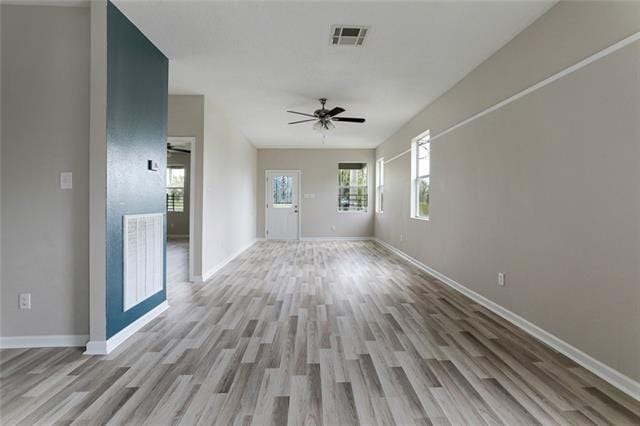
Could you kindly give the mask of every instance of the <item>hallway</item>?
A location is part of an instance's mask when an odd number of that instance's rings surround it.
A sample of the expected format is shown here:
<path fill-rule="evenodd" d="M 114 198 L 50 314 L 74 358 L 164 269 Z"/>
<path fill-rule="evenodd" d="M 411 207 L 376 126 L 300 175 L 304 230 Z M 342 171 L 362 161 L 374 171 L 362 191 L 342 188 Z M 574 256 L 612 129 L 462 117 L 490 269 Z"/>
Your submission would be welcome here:
<path fill-rule="evenodd" d="M 188 238 L 181 238 L 169 237 L 167 241 L 167 248 L 166 252 L 167 262 L 167 280 L 168 290 L 170 291 L 173 284 L 186 282 L 189 281 L 189 242 Z"/>
<path fill-rule="evenodd" d="M 177 278 L 169 293 L 170 309 L 105 357 L 85 357 L 79 348 L 2 350 L 2 411 L 5 424 L 47 422 L 162 424 L 374 424 L 640 424 L 640 405 L 582 368 L 371 241 L 354 242 L 260 242 L 235 259 L 205 284 L 186 284 Z M 170 259 L 179 259 L 180 245 L 170 246 Z"/>

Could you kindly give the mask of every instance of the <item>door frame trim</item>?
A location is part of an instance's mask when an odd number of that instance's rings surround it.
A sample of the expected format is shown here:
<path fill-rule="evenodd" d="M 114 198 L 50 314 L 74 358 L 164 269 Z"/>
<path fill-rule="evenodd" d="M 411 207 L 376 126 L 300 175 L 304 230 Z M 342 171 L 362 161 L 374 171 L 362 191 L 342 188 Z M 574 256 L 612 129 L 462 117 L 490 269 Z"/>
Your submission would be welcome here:
<path fill-rule="evenodd" d="M 176 143 L 188 143 L 190 146 L 190 151 L 189 192 L 189 234 L 188 275 L 190 283 L 197 282 L 194 272 L 195 242 L 195 197 L 196 187 L 197 149 L 196 136 L 167 136 L 167 143 L 173 142 Z"/>
<path fill-rule="evenodd" d="M 290 174 L 294 173 L 297 174 L 297 185 L 298 207 L 298 227 L 296 240 L 301 240 L 302 206 L 301 185 L 302 171 L 298 169 L 265 169 L 264 202 L 265 206 L 264 210 L 265 212 L 265 217 L 263 235 L 266 240 L 270 239 L 267 234 L 268 224 L 268 198 L 269 186 L 267 183 L 269 182 L 268 177 L 269 173 L 275 173 Z"/>

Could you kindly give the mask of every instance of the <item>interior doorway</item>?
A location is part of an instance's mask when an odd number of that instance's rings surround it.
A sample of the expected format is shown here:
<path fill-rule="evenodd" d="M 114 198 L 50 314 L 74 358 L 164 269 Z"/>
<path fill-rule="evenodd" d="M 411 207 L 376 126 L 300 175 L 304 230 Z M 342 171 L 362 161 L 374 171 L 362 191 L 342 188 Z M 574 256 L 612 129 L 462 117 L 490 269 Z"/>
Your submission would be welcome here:
<path fill-rule="evenodd" d="M 299 239 L 300 233 L 300 211 L 299 206 L 300 170 L 266 170 L 266 176 L 265 189 L 266 211 L 265 226 L 266 224 L 265 237 L 268 239 L 291 240 Z"/>
<path fill-rule="evenodd" d="M 189 137 L 169 137 L 167 143 L 166 193 L 167 241 L 167 282 L 169 292 L 172 283 L 193 281 L 193 228 L 194 208 L 193 195 L 195 188 L 195 138 Z"/>

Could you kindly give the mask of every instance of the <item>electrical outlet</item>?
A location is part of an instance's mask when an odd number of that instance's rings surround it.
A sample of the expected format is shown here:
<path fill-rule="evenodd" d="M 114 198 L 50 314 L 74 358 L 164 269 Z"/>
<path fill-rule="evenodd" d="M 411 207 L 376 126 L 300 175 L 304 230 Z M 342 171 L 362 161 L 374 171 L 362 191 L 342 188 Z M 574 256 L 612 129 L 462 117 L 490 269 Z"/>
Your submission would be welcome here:
<path fill-rule="evenodd" d="M 336 231 L 336 226 L 335 225 L 331 225 L 331 229 L 332 231 Z"/>
<path fill-rule="evenodd" d="M 402 242 L 403 240 L 403 234 L 400 234 L 399 237 L 399 241 Z"/>
<path fill-rule="evenodd" d="M 73 181 L 72 176 L 72 172 L 61 172 L 60 175 L 60 189 L 72 189 L 73 185 L 72 184 Z"/>
<path fill-rule="evenodd" d="M 31 294 L 29 293 L 22 293 L 20 294 L 19 295 L 19 308 L 22 309 L 31 309 Z"/>
<path fill-rule="evenodd" d="M 505 274 L 500 272 L 499 274 L 498 272 L 498 285 L 503 286 L 505 286 Z"/>

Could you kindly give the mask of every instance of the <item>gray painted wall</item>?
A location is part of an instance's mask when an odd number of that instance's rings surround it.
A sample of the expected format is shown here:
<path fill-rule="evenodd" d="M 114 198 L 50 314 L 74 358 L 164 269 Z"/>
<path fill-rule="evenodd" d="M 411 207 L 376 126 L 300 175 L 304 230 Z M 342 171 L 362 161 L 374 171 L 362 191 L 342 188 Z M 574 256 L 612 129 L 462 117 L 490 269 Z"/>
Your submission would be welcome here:
<path fill-rule="evenodd" d="M 168 102 L 168 137 L 195 137 L 195 151 L 191 153 L 195 158 L 196 167 L 195 174 L 195 188 L 191 188 L 194 200 L 192 207 L 194 211 L 194 237 L 192 242 L 193 248 L 193 275 L 202 276 L 202 223 L 203 219 L 202 208 L 203 195 L 202 190 L 203 170 L 202 155 L 204 147 L 204 95 L 170 95 Z"/>
<path fill-rule="evenodd" d="M 376 236 L 460 283 L 512 311 L 633 379 L 640 379 L 640 214 L 640 121 L 640 82 L 638 78 L 640 43 L 636 43 L 438 139 L 432 146 L 431 221 L 409 219 L 410 155 L 405 155 L 385 166 L 385 212 L 376 216 Z M 640 30 L 640 3 L 607 3 L 561 2 L 419 114 L 376 150 L 378 157 L 390 158 L 409 148 L 411 139 L 428 128 L 434 134 Z M 506 287 L 497 286 L 497 272 L 506 272 Z"/>
<path fill-rule="evenodd" d="M 326 237 L 369 237 L 373 235 L 374 201 L 375 149 L 258 149 L 257 195 L 258 196 L 256 234 L 260 238 L 264 237 L 265 223 L 265 170 L 289 169 L 302 171 L 300 202 L 301 238 Z M 338 162 L 364 162 L 368 164 L 369 198 L 369 207 L 367 212 L 337 212 L 338 176 Z M 315 194 L 315 198 L 303 198 L 305 194 Z"/>
<path fill-rule="evenodd" d="M 205 98 L 204 113 L 203 179 L 202 183 L 203 203 L 202 238 L 203 243 L 202 252 L 203 273 L 207 274 L 227 259 L 255 240 L 256 208 L 256 185 L 257 149 L 230 122 L 223 111 L 210 100 Z"/>
<path fill-rule="evenodd" d="M 218 110 L 214 104 L 200 95 L 169 95 L 169 136 L 184 137 L 188 136 L 196 138 L 196 164 L 194 196 L 195 219 L 194 228 L 194 276 L 206 275 L 222 262 L 252 242 L 255 238 L 256 216 L 256 186 L 257 150 L 227 119 L 223 111 Z"/>
<path fill-rule="evenodd" d="M 1 9 L 2 99 L 2 186 L 1 190 L 2 246 L 1 320 L 0 336 L 88 334 L 89 263 L 88 259 L 89 153 L 89 7 L 39 7 L 2 5 Z M 73 171 L 73 190 L 59 190 L 59 172 Z M 32 293 L 32 310 L 18 310 L 18 294 L 22 292 Z"/>

